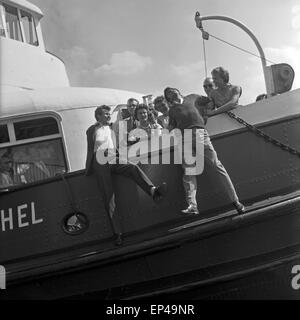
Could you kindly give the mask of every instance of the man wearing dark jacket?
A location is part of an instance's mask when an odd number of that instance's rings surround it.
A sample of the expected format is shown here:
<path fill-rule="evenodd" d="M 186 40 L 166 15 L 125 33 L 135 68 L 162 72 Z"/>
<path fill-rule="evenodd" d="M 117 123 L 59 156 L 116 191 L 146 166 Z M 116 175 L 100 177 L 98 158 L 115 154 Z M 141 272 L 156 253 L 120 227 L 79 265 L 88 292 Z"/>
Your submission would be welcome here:
<path fill-rule="evenodd" d="M 103 194 L 106 210 L 112 218 L 115 207 L 114 192 L 111 178 L 111 174 L 122 175 L 133 180 L 150 196 L 156 201 L 160 200 L 166 192 L 166 183 L 156 187 L 139 167 L 133 163 L 119 164 L 118 157 L 115 147 L 115 140 L 114 133 L 109 123 L 110 119 L 110 106 L 102 105 L 95 110 L 95 117 L 97 121 L 94 125 L 90 126 L 87 131 L 87 148 L 86 171 L 86 175 L 95 174 L 100 188 Z M 102 164 L 97 161 L 97 153 L 105 155 L 110 161 Z"/>

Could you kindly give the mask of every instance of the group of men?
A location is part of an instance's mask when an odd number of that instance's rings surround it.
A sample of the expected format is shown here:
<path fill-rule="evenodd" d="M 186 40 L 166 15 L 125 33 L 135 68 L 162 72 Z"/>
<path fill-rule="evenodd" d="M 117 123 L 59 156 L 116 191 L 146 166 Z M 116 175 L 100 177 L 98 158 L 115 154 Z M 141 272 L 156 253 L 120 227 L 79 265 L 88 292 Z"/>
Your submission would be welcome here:
<path fill-rule="evenodd" d="M 206 122 L 209 117 L 231 110 L 237 106 L 242 88 L 229 84 L 229 73 L 222 67 L 213 69 L 211 78 L 206 78 L 203 85 L 206 96 L 193 94 L 183 97 L 178 89 L 167 87 L 164 91 L 164 95 L 157 97 L 154 101 L 154 107 L 160 114 L 156 120 L 162 127 L 170 130 L 177 129 L 182 130 L 191 129 L 193 140 L 197 141 L 197 135 L 201 135 L 201 140 L 204 145 L 204 170 L 210 170 L 212 183 L 222 190 L 239 214 L 244 213 L 245 209 L 243 205 L 239 200 L 231 180 L 226 170 L 218 158 L 205 127 Z M 156 187 L 138 166 L 129 162 L 127 164 L 113 163 L 100 164 L 97 160 L 97 151 L 102 148 L 114 148 L 111 136 L 112 130 L 110 124 L 110 107 L 104 105 L 97 108 L 95 112 L 96 123 L 87 130 L 88 149 L 86 167 L 87 174 L 94 173 L 104 194 L 107 211 L 112 214 L 115 208 L 114 199 L 114 193 L 111 181 L 111 174 L 120 174 L 133 180 L 156 201 L 162 199 L 167 191 L 167 184 L 163 183 Z M 187 172 L 185 164 L 183 162 L 183 183 L 185 191 L 187 205 L 186 209 L 181 210 L 183 214 L 194 215 L 199 213 L 196 199 L 197 185 L 197 177 Z M 136 121 L 134 117 L 134 110 L 140 102 L 132 98 L 128 100 L 127 107 L 129 116 L 126 120 L 128 131 L 134 129 Z"/>

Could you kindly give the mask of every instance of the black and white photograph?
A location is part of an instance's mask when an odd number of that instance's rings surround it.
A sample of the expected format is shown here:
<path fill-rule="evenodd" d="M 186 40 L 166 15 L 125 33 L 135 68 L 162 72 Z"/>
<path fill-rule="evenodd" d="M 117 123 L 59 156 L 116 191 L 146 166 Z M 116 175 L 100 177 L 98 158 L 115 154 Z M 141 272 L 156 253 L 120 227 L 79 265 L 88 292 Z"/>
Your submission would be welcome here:
<path fill-rule="evenodd" d="M 0 301 L 36 300 L 45 301 L 105 301 L 100 314 L 110 319 L 172 316 L 202 318 L 197 303 L 214 300 L 252 301 L 257 300 L 300 300 L 300 4 L 297 0 L 35 0 L 0 0 Z"/>

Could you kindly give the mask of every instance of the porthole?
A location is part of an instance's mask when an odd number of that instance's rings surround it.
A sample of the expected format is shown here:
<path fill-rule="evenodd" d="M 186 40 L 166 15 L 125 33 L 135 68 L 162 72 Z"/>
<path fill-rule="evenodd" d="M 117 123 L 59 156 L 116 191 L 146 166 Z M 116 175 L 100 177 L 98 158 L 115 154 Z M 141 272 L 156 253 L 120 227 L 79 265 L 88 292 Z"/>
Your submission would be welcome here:
<path fill-rule="evenodd" d="M 88 219 L 85 214 L 84 214 L 80 212 L 74 212 L 70 214 L 69 214 L 64 218 L 63 223 L 63 230 L 68 234 L 72 235 L 76 235 L 80 234 L 84 232 L 88 229 L 89 223 Z"/>

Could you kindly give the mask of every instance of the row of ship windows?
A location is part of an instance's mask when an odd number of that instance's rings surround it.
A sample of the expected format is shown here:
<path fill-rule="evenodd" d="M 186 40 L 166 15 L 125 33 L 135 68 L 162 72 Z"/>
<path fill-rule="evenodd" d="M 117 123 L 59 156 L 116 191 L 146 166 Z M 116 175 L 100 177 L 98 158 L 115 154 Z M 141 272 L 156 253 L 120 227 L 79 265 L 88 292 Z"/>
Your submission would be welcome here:
<path fill-rule="evenodd" d="M 9 124 L 0 124 L 0 190 L 7 189 L 21 185 L 33 183 L 53 177 L 65 173 L 67 169 L 66 161 L 62 138 L 57 121 L 51 117 L 43 117 L 45 118 L 32 119 L 14 122 Z"/>
<path fill-rule="evenodd" d="M 38 46 L 38 39 L 37 35 L 35 22 L 33 16 L 29 13 L 15 7 L 2 3 L 0 3 L 1 14 L 0 19 L 0 36 L 7 37 L 19 41 L 25 42 L 32 45 Z"/>

